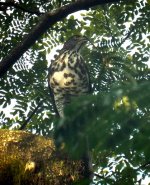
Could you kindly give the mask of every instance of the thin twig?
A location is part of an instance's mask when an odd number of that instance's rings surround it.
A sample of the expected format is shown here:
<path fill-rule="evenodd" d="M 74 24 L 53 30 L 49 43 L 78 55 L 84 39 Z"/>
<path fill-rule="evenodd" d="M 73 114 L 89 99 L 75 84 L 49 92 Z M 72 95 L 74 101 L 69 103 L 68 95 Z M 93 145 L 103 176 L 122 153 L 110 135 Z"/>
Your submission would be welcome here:
<path fill-rule="evenodd" d="M 130 36 L 134 29 L 134 27 L 131 28 L 131 29 L 122 40 L 118 45 L 120 48 L 121 46 Z"/>
<path fill-rule="evenodd" d="M 96 173 L 94 173 L 94 177 L 95 176 L 101 179 L 104 179 L 104 176 L 102 175 L 100 175 Z"/>
<path fill-rule="evenodd" d="M 143 164 L 136 169 L 137 170 L 141 169 L 142 168 L 150 167 L 150 161 L 148 162 L 144 164 Z"/>
<path fill-rule="evenodd" d="M 20 130 L 24 130 L 27 125 L 31 119 L 37 111 L 43 102 L 43 101 L 44 100 L 40 101 L 33 111 L 30 115 L 21 126 L 19 129 Z"/>

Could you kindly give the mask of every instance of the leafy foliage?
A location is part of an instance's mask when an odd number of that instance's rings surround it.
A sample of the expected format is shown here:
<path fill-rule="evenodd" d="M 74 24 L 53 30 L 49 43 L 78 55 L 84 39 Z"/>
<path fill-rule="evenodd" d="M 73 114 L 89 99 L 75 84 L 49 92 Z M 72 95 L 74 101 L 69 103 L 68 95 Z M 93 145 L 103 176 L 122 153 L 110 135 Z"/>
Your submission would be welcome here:
<path fill-rule="evenodd" d="M 96 7 L 88 11 L 83 11 L 80 18 L 74 14 L 61 21 L 56 24 L 37 42 L 24 55 L 0 81 L 0 103 L 2 111 L 0 113 L 1 127 L 18 129 L 27 119 L 38 105 L 40 103 L 41 105 L 31 119 L 27 126 L 27 130 L 44 135 L 51 135 L 55 129 L 55 137 L 58 145 L 64 144 L 65 149 L 75 157 L 81 156 L 85 149 L 85 141 L 88 139 L 89 148 L 92 152 L 95 175 L 93 183 L 98 184 L 134 184 L 139 183 L 146 177 L 150 175 L 149 165 L 150 147 L 149 149 L 150 115 L 150 84 L 149 80 L 150 76 L 150 70 L 147 64 L 149 60 L 149 55 L 150 5 L 149 1 L 136 0 L 134 1 L 121 2 L 117 4 L 109 4 Z M 91 39 L 87 47 L 83 49 L 82 54 L 87 62 L 90 73 L 93 90 L 93 94 L 86 97 L 81 97 L 77 100 L 73 101 L 65 110 L 65 118 L 60 120 L 56 120 L 53 110 L 47 86 L 47 73 L 48 63 L 45 56 L 52 51 L 56 46 L 60 45 L 68 38 L 72 35 L 81 33 Z M 50 11 L 64 5 L 73 2 L 69 0 L 61 1 L 25 1 L 22 0 L 20 6 L 23 6 L 27 11 L 23 11 L 13 7 L 8 8 L 0 14 L 1 19 L 0 23 L 1 33 L 0 38 L 1 44 L 0 59 L 7 55 L 12 48 L 37 24 L 39 19 L 36 14 L 28 11 L 43 13 Z M 10 115 L 6 113 L 12 106 L 12 102 L 16 103 L 11 109 Z M 54 123 L 54 129 L 51 128 Z"/>

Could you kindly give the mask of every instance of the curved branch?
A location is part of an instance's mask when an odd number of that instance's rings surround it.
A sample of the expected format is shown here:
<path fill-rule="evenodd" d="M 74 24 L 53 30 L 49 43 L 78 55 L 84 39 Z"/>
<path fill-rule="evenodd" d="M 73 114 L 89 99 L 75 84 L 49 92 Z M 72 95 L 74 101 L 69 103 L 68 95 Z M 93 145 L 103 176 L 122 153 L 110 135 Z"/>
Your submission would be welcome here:
<path fill-rule="evenodd" d="M 23 39 L 21 43 L 20 43 L 11 51 L 9 55 L 4 58 L 0 63 L 0 77 L 1 77 L 8 71 L 10 67 L 12 67 L 15 62 L 35 43 L 43 34 L 45 32 L 57 22 L 61 20 L 70 14 L 80 10 L 86 10 L 90 8 L 91 7 L 98 5 L 109 3 L 119 2 L 121 0 L 77 0 L 76 2 L 72 3 L 71 3 L 60 8 L 59 8 L 51 13 L 45 13 L 44 16 L 42 16 L 37 26 L 31 30 L 31 32 Z"/>
<path fill-rule="evenodd" d="M 12 1 L 8 2 L 0 2 L 0 6 L 3 6 L 7 8 L 8 7 L 12 7 L 22 10 L 24 12 L 31 13 L 32 14 L 36 14 L 37 16 L 42 15 L 42 13 L 38 11 L 30 10 L 25 8 L 19 4 Z"/>

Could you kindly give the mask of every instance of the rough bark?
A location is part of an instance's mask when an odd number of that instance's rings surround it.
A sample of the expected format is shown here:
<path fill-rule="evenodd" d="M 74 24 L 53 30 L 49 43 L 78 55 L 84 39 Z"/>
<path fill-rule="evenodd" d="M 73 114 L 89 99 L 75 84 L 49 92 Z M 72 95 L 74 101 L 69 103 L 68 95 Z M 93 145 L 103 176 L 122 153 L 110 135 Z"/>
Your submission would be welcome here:
<path fill-rule="evenodd" d="M 0 77 L 2 77 L 17 60 L 34 44 L 43 34 L 44 33 L 57 22 L 68 16 L 70 14 L 80 10 L 86 10 L 90 8 L 91 7 L 108 3 L 118 2 L 121 0 L 78 0 L 76 1 L 77 2 L 71 3 L 56 10 L 55 11 L 46 13 L 42 16 L 41 17 L 39 22 L 37 26 L 35 26 L 28 35 L 26 35 L 24 39 L 5 57 L 0 63 Z"/>
<path fill-rule="evenodd" d="M 0 148 L 0 184 L 3 185 L 51 185 L 49 184 L 56 185 L 68 185 L 78 181 L 85 181 L 83 176 L 85 168 L 84 167 L 83 162 L 78 160 L 76 161 L 71 160 L 61 151 L 56 150 L 54 143 L 52 139 L 48 139 L 41 136 L 37 136 L 23 131 L 18 131 L 0 130 L 0 141 L 1 139 Z"/>

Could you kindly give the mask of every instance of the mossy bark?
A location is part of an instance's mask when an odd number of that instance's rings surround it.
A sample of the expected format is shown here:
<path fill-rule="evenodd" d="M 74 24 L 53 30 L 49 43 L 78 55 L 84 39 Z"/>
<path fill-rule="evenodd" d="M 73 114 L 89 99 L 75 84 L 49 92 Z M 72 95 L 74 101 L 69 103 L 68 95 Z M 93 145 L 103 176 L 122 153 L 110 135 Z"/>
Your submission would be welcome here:
<path fill-rule="evenodd" d="M 22 131 L 15 131 L 5 130 L 1 129 L 0 132 L 0 141 L 1 139 L 0 148 L 0 184 L 3 185 L 65 185 L 72 184 L 83 179 L 84 170 L 84 166 L 81 160 L 75 161 L 71 160 L 61 151 L 56 150 L 53 140 Z"/>

